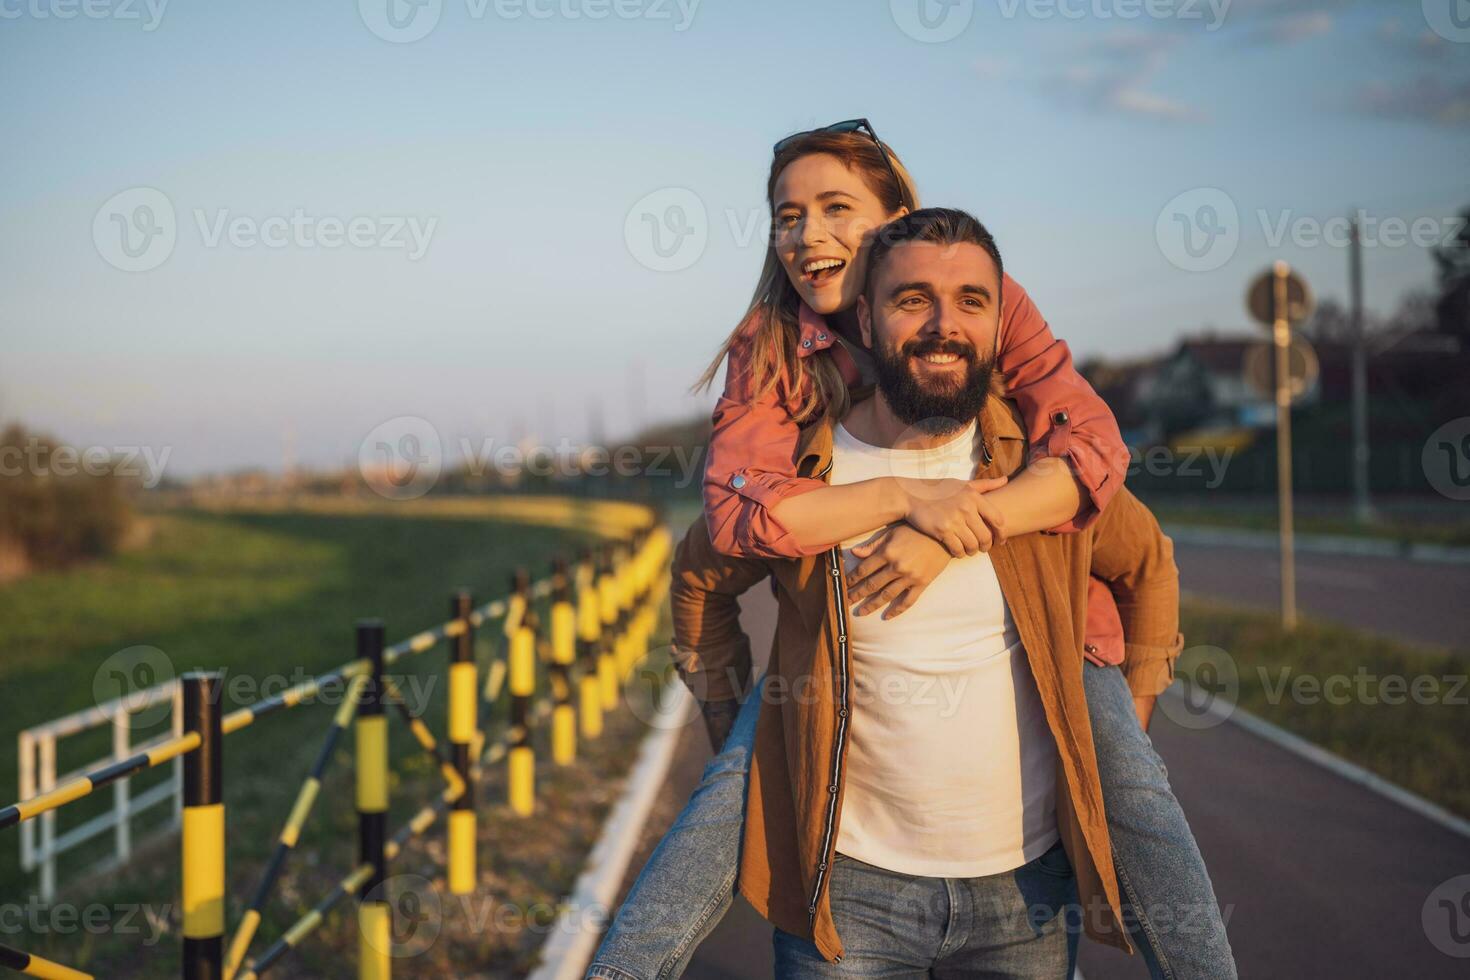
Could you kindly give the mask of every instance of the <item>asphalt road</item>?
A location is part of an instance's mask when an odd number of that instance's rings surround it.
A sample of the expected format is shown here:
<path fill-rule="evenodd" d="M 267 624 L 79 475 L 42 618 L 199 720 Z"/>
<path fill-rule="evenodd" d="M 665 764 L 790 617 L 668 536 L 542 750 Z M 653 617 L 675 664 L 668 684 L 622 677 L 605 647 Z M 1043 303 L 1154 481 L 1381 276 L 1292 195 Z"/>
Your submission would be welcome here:
<path fill-rule="evenodd" d="M 1470 564 L 1423 563 L 1400 559 L 1297 553 L 1296 557 L 1298 604 L 1300 613 L 1415 642 L 1470 650 Z M 1232 546 L 1210 546 L 1175 543 L 1182 588 L 1190 595 L 1279 610 L 1281 580 L 1278 554 L 1273 550 Z"/>
<path fill-rule="evenodd" d="M 1462 978 L 1470 975 L 1470 935 L 1457 945 L 1454 932 L 1470 933 L 1470 919 L 1440 906 L 1434 890 L 1453 877 L 1470 874 L 1470 841 L 1228 722 L 1203 731 L 1178 728 L 1160 711 L 1151 730 L 1211 871 L 1242 978 Z M 1365 571 L 1362 562 L 1304 556 L 1302 605 L 1309 612 L 1388 632 L 1395 619 L 1361 598 L 1378 592 L 1377 606 L 1389 607 L 1420 590 L 1444 596 L 1440 582 L 1468 572 L 1440 566 Z M 772 977 L 770 927 L 738 897 L 733 910 L 698 951 L 686 976 L 698 980 Z M 1201 593 L 1210 588 L 1235 601 L 1252 602 L 1263 567 L 1272 563 L 1269 551 L 1181 548 L 1179 560 L 1188 590 Z M 710 751 L 701 725 L 687 730 L 677 760 L 645 836 L 645 856 L 694 787 Z M 1141 961 L 1085 941 L 1081 965 L 1087 980 L 1147 977 Z M 768 649 L 775 604 L 764 588 L 748 593 L 742 618 L 758 652 Z M 1458 614 L 1428 598 L 1420 616 L 1446 624 Z M 1465 889 L 1450 896 L 1470 911 L 1469 877 Z M 1359 591 L 1356 605 L 1334 594 L 1348 587 Z M 1454 958 L 1436 949 L 1433 939 L 1467 958 Z M 625 887 L 643 863 L 637 858 Z M 1458 595 L 1469 595 L 1462 578 Z"/>

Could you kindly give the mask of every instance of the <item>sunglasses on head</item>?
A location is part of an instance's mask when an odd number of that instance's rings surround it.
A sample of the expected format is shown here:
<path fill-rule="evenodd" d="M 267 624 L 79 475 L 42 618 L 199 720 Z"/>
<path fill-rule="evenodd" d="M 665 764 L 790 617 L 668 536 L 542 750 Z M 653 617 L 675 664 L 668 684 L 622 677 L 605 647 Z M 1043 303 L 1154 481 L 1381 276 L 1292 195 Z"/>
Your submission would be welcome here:
<path fill-rule="evenodd" d="M 821 128 L 796 133 L 786 137 L 774 144 L 772 153 L 777 155 L 800 139 L 815 133 L 846 133 L 861 132 L 871 138 L 878 149 L 898 188 L 901 204 L 909 210 L 913 210 L 913 204 L 904 181 L 898 173 L 886 148 L 867 119 L 859 118 L 838 122 Z"/>

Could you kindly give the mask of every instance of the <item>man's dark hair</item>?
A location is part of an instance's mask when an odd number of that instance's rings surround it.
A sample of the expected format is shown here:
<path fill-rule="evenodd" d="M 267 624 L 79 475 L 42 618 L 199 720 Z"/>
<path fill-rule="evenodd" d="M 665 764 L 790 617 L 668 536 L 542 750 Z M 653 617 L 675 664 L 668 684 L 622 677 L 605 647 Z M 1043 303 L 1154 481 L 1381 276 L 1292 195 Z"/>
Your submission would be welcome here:
<path fill-rule="evenodd" d="M 948 245 L 966 243 L 978 245 L 992 258 L 997 270 L 998 290 L 1004 275 L 1002 259 L 994 238 L 980 221 L 965 211 L 947 208 L 923 208 L 909 213 L 885 225 L 878 230 L 870 247 L 867 264 L 867 279 L 865 291 L 870 302 L 876 301 L 872 289 L 877 281 L 879 271 L 893 248 L 902 244 L 914 242 Z M 1002 302 L 998 294 L 996 303 Z"/>

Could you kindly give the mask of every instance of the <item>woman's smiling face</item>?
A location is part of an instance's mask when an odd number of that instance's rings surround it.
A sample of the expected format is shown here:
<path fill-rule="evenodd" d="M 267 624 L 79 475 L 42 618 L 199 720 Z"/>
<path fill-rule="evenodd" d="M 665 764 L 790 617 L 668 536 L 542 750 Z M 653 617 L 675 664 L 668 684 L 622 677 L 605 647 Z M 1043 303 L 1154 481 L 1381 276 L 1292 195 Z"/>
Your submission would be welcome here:
<path fill-rule="evenodd" d="M 854 307 L 864 285 L 867 242 L 875 230 L 904 212 L 889 213 L 862 177 L 830 153 L 814 153 L 793 161 L 779 175 L 773 192 L 773 241 L 783 268 L 802 299 L 817 313 L 827 315 Z"/>

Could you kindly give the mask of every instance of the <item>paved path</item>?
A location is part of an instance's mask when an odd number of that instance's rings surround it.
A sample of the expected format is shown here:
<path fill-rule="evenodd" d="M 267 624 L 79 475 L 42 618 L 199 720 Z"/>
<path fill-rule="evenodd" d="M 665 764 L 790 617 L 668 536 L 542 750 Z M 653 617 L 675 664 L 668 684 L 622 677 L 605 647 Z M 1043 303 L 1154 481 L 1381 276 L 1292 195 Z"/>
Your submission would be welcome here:
<path fill-rule="evenodd" d="M 1224 910 L 1242 978 L 1462 978 L 1470 975 L 1470 959 L 1453 959 L 1434 949 L 1420 917 L 1432 890 L 1452 876 L 1470 874 L 1470 842 L 1229 723 L 1199 732 L 1178 728 L 1159 712 L 1152 733 L 1171 772 L 1171 780 L 1195 830 Z M 699 950 L 686 976 L 700 980 L 771 977 L 770 928 L 739 898 L 732 912 Z M 694 725 L 686 733 L 661 806 L 647 832 L 649 848 L 697 782 L 710 750 L 701 726 Z M 1147 976 L 1140 961 L 1086 942 L 1081 965 L 1088 980 Z M 765 589 L 748 594 L 743 618 L 756 650 L 768 650 L 775 604 Z M 1436 909 L 1430 925 L 1449 936 L 1448 914 Z"/>
<path fill-rule="evenodd" d="M 1402 559 L 1297 553 L 1298 608 L 1306 616 L 1316 617 L 1420 643 L 1470 650 L 1470 564 L 1423 563 Z M 1260 548 L 1175 544 L 1183 588 L 1192 596 L 1222 599 L 1274 611 L 1279 609 L 1280 581 L 1278 553 Z"/>

